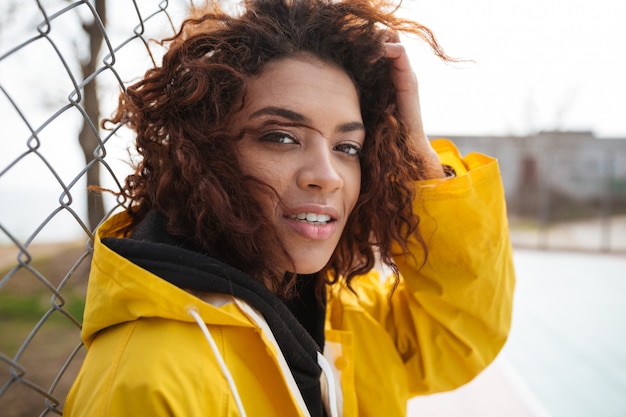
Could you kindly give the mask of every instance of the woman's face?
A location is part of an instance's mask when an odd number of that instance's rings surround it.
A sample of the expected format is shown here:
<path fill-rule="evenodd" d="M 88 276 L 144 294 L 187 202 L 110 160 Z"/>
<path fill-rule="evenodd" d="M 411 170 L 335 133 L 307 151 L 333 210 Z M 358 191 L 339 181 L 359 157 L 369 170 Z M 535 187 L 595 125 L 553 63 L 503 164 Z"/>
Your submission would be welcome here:
<path fill-rule="evenodd" d="M 365 135 L 356 89 L 348 75 L 342 69 L 308 56 L 296 58 L 288 58 L 271 62 L 259 76 L 249 80 L 244 107 L 235 117 L 234 129 L 244 129 L 246 133 L 236 146 L 241 168 L 245 174 L 251 175 L 274 188 L 281 203 L 270 193 L 258 196 L 268 217 L 273 220 L 280 239 L 293 261 L 277 260 L 284 270 L 304 274 L 317 272 L 325 266 L 335 250 L 348 218 L 359 196 L 361 173 L 359 158 Z"/>

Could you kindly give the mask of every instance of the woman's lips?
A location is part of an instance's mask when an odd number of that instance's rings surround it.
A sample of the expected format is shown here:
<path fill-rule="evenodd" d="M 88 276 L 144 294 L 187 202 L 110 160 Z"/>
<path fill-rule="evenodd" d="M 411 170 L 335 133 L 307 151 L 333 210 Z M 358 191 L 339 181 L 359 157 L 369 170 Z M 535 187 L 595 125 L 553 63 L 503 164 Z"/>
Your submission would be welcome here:
<path fill-rule="evenodd" d="M 327 204 L 312 204 L 299 204 L 291 206 L 284 214 L 283 219 L 288 226 L 301 236 L 307 239 L 314 240 L 324 240 L 328 239 L 336 232 L 338 225 L 339 212 L 333 205 Z"/>
<path fill-rule="evenodd" d="M 311 222 L 288 216 L 282 217 L 288 226 L 289 226 L 304 238 L 312 240 L 325 240 L 330 238 L 335 233 L 337 226 L 337 221 L 331 218 L 331 220 L 327 222 Z"/>

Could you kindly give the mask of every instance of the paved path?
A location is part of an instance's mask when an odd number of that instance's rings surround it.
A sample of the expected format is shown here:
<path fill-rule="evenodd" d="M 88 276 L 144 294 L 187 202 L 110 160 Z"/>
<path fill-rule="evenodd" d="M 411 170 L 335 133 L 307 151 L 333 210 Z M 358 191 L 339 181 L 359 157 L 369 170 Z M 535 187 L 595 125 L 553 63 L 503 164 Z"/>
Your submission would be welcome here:
<path fill-rule="evenodd" d="M 500 356 L 486 370 L 470 383 L 452 392 L 416 398 L 409 402 L 408 417 L 549 417 L 550 415 L 545 408 L 526 385 L 504 357 Z"/>

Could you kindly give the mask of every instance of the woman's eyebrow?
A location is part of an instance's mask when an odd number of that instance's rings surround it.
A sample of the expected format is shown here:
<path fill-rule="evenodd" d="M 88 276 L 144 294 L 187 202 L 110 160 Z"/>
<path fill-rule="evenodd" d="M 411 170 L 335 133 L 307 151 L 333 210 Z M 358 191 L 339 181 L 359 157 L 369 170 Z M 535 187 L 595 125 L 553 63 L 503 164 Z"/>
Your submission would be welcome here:
<path fill-rule="evenodd" d="M 298 122 L 305 123 L 309 121 L 305 116 L 301 114 L 285 108 L 277 107 L 273 106 L 270 106 L 259 109 L 250 115 L 251 118 L 258 117 L 266 115 L 270 115 L 279 116 L 285 118 L 294 122 Z"/>
<path fill-rule="evenodd" d="M 299 123 L 310 124 L 312 120 L 301 114 L 285 108 L 273 106 L 268 106 L 251 113 L 250 118 L 261 117 L 259 116 L 270 115 L 282 117 L 291 121 Z M 364 123 L 355 121 L 342 124 L 337 127 L 336 131 L 341 132 L 349 132 L 361 130 L 365 130 Z"/>
<path fill-rule="evenodd" d="M 364 131 L 366 130 L 364 124 L 361 122 L 351 122 L 343 124 L 342 124 L 338 127 L 337 131 L 345 133 L 348 132 L 357 131 L 361 130 Z"/>

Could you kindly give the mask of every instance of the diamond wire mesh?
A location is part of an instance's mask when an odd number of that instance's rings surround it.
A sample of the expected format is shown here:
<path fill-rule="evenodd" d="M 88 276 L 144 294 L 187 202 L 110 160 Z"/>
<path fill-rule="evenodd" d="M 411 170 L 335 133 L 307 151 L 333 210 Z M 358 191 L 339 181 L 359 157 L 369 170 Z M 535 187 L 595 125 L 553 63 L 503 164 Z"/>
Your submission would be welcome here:
<path fill-rule="evenodd" d="M 0 108 L 3 130 L 0 134 L 0 355 L 0 412 L 4 417 L 61 414 L 64 399 L 82 361 L 84 350 L 80 341 L 81 320 L 93 235 L 87 219 L 87 173 L 95 164 L 100 166 L 102 187 L 120 190 L 126 167 L 119 164 L 117 153 L 127 152 L 128 144 L 120 125 L 104 132 L 99 129 L 99 120 L 91 120 L 86 110 L 84 89 L 97 79 L 100 109 L 105 116 L 111 113 L 117 101 L 115 97 L 126 83 L 139 76 L 157 59 L 152 40 L 173 34 L 176 10 L 186 6 L 183 1 L 131 0 L 107 2 L 109 22 L 106 29 L 92 1 L 19 1 L 2 2 L 0 25 Z M 84 27 L 94 23 L 104 39 L 95 71 L 84 76 L 81 65 L 89 55 L 89 40 Z M 80 151 L 78 136 L 83 121 L 95 136 L 97 143 L 91 160 L 85 161 Z M 125 201 L 104 195 L 107 215 L 121 208 Z"/>

